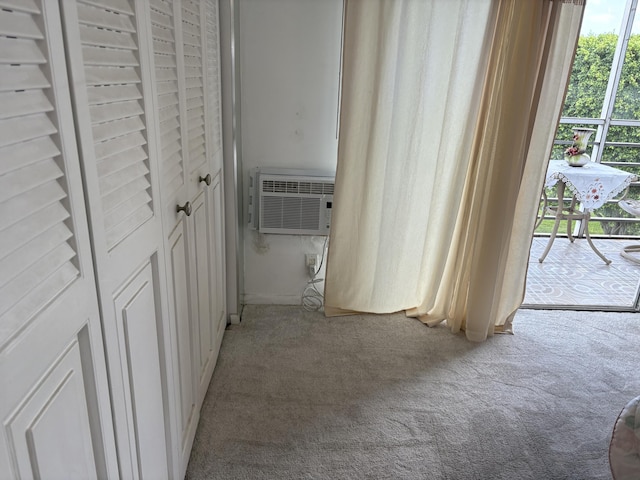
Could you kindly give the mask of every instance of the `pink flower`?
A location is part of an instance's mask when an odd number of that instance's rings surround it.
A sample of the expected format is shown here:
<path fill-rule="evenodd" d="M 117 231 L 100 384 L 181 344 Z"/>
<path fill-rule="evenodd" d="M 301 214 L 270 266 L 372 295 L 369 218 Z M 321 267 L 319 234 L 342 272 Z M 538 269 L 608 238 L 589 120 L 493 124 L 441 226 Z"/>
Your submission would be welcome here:
<path fill-rule="evenodd" d="M 580 153 L 579 148 L 576 146 L 571 146 L 565 150 L 565 155 L 572 156 L 579 155 Z"/>

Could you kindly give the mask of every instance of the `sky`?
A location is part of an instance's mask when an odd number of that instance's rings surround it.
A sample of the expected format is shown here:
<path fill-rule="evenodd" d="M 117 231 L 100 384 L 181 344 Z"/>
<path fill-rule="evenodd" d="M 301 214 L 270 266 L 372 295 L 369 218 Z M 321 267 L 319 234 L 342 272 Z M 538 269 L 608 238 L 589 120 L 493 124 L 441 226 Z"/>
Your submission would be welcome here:
<path fill-rule="evenodd" d="M 619 33 L 622 17 L 627 0 L 588 0 L 583 20 L 581 35 L 592 33 Z M 637 16 L 631 33 L 640 33 L 640 15 Z"/>

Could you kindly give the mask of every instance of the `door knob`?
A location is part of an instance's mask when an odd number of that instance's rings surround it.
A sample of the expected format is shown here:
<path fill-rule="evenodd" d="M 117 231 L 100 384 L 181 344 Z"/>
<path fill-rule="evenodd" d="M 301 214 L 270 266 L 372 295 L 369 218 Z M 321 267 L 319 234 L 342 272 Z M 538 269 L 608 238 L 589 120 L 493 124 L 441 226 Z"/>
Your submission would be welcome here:
<path fill-rule="evenodd" d="M 205 177 L 199 176 L 199 182 L 205 182 L 208 187 L 211 184 L 212 178 L 210 174 L 207 174 Z"/>
<path fill-rule="evenodd" d="M 179 213 L 180 211 L 184 211 L 184 212 L 186 216 L 190 216 L 192 212 L 192 207 L 189 201 L 187 201 L 183 206 L 177 205 L 176 211 Z"/>

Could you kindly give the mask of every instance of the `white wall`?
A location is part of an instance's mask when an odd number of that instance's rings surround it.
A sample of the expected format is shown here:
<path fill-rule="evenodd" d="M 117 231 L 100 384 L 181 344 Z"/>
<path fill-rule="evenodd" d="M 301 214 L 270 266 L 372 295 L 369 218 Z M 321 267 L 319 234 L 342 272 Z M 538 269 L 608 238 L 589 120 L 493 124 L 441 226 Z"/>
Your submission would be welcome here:
<path fill-rule="evenodd" d="M 250 169 L 257 166 L 335 170 L 337 153 L 336 129 L 338 100 L 342 12 L 342 0 L 239 0 L 240 38 L 242 161 L 245 179 Z M 244 303 L 298 304 L 308 277 L 304 257 L 304 253 L 321 253 L 324 237 L 257 234 L 245 226 Z"/>

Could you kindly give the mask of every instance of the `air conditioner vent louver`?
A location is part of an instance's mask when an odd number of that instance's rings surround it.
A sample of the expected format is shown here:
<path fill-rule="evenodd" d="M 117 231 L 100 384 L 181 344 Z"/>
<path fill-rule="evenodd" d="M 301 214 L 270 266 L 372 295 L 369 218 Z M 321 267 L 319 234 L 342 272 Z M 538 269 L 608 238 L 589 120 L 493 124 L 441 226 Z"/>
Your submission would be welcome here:
<path fill-rule="evenodd" d="M 280 169 L 253 169 L 250 174 L 250 226 L 264 233 L 276 233 L 322 235 L 327 235 L 329 230 L 334 187 L 333 173 Z"/>

